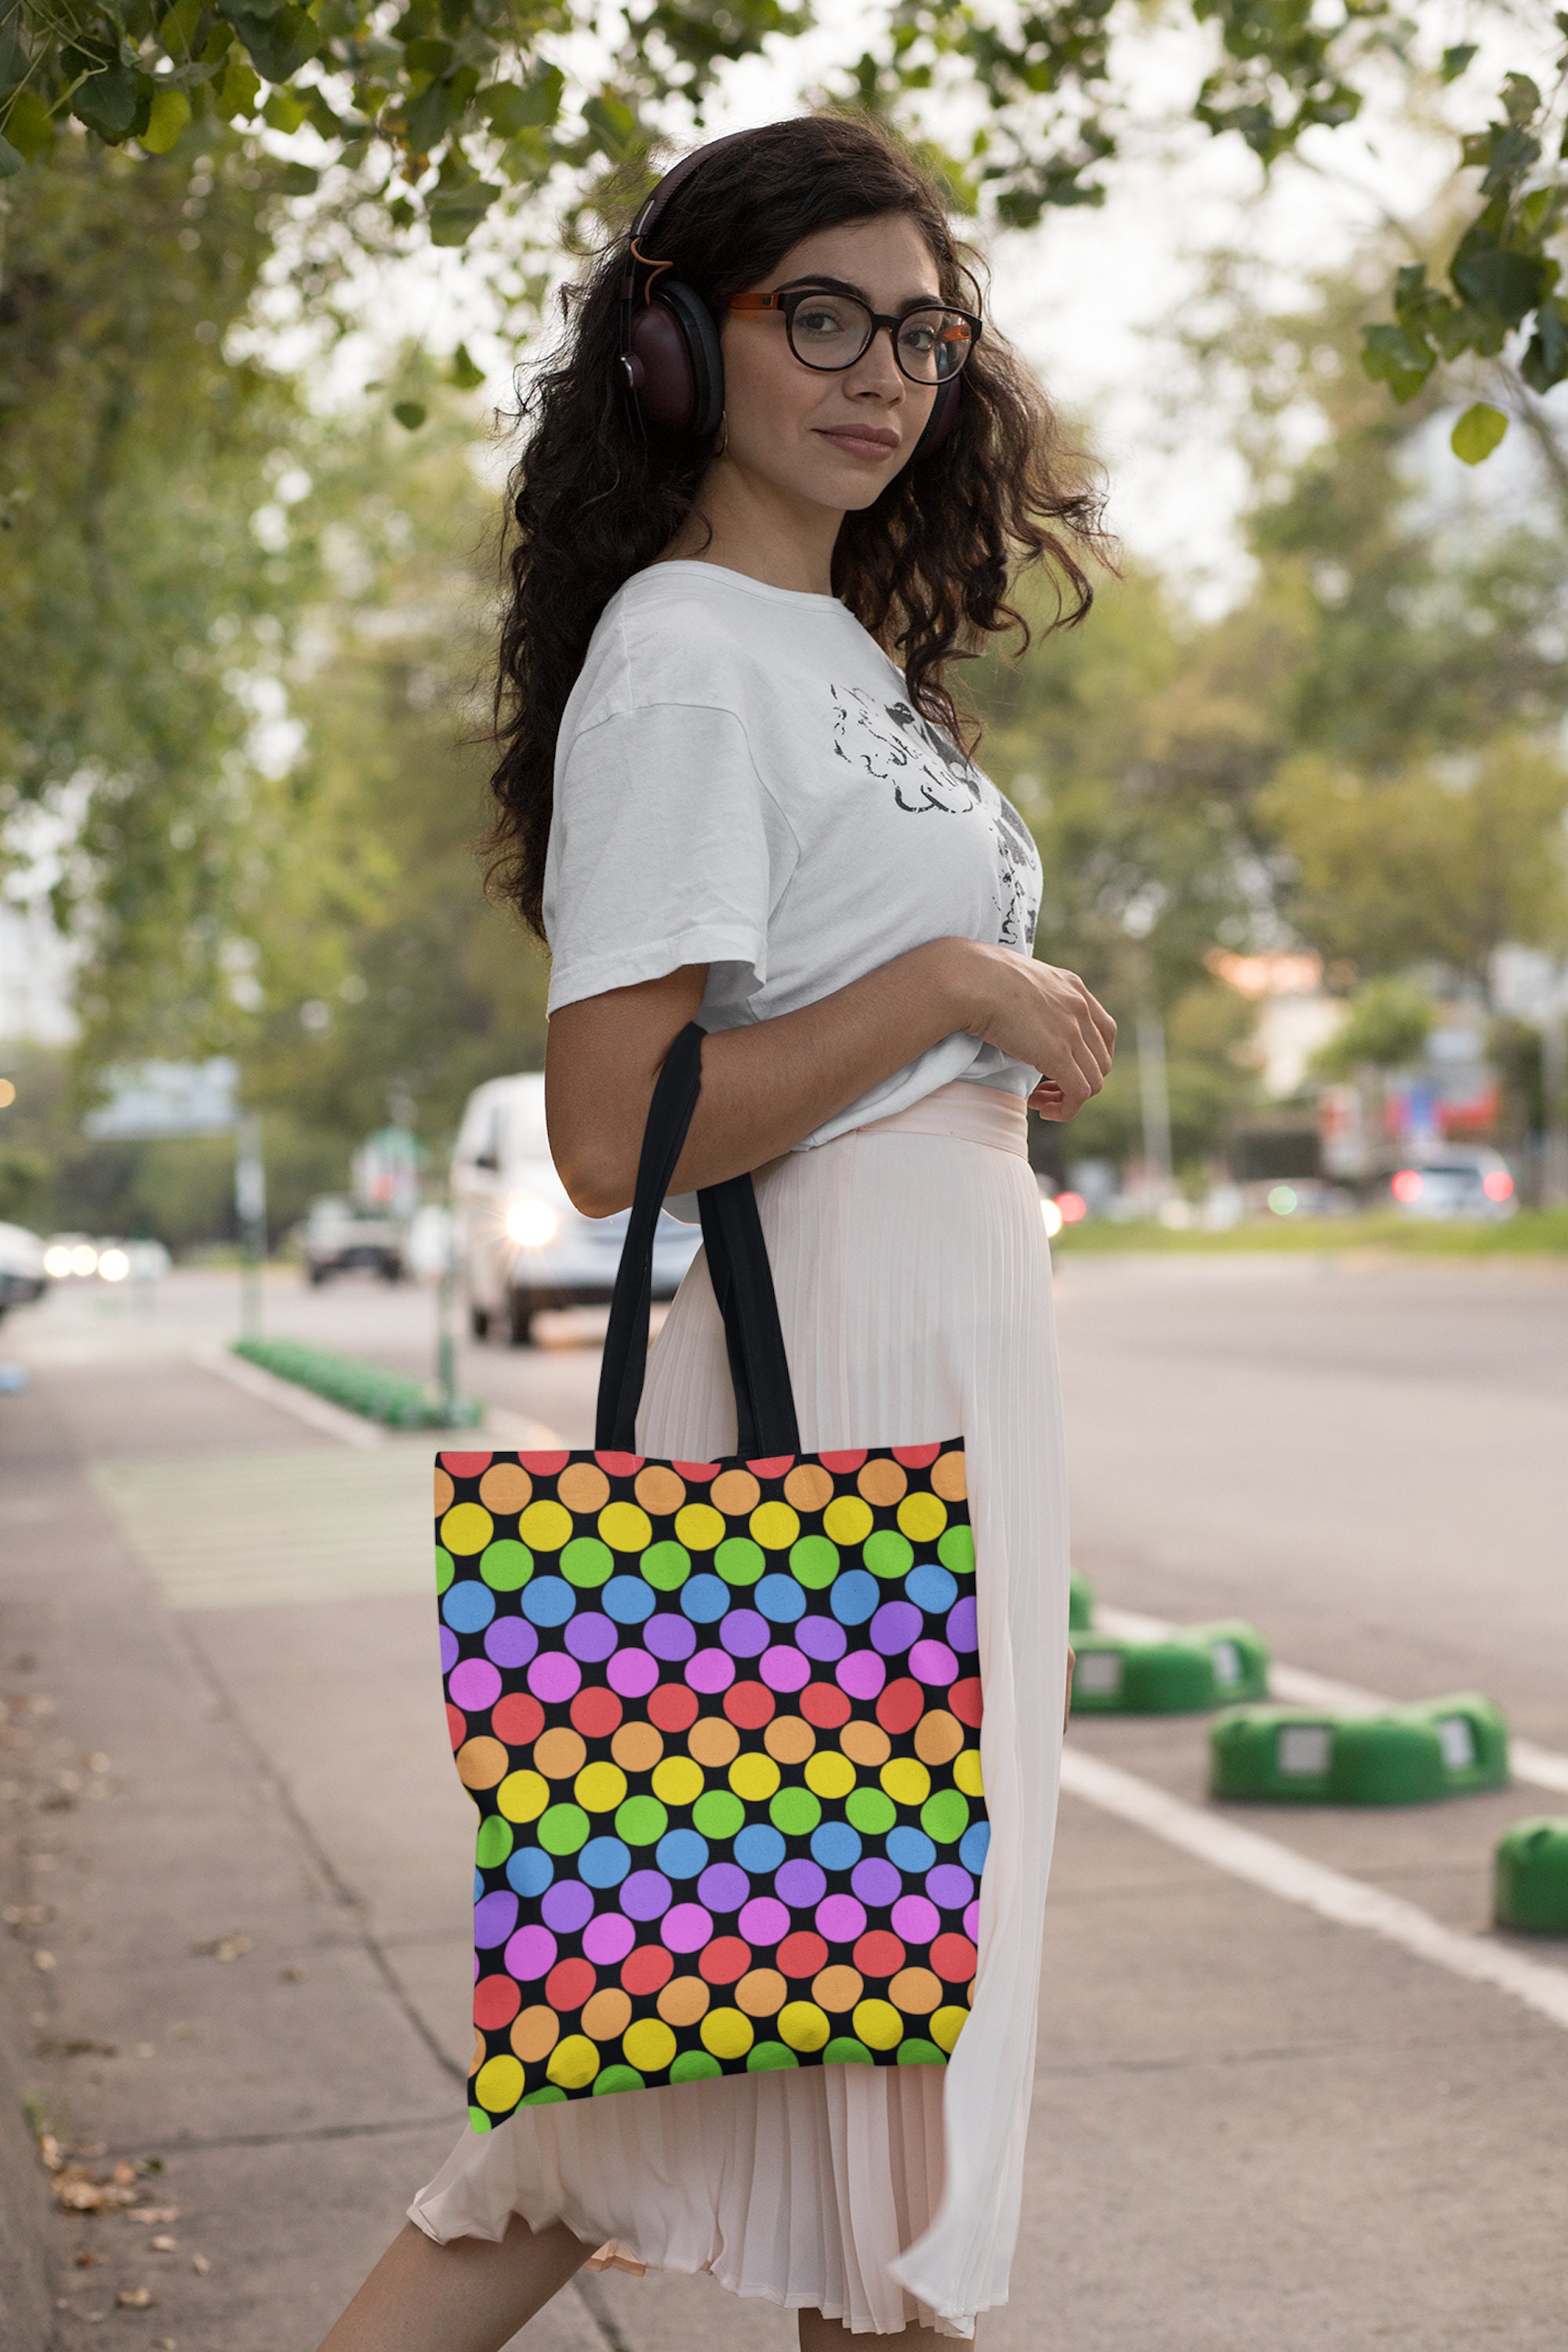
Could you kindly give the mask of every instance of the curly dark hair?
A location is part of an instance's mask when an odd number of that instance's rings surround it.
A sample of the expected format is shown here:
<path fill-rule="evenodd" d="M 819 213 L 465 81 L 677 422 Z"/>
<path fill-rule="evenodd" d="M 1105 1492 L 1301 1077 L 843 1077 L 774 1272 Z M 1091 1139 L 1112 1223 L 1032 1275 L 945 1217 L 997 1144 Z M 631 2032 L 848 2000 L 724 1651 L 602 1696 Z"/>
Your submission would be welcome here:
<path fill-rule="evenodd" d="M 557 737 L 563 709 L 605 606 L 628 578 L 656 560 L 689 519 L 712 446 L 643 434 L 629 408 L 619 362 L 617 298 L 624 265 L 624 235 L 562 299 L 566 331 L 522 404 L 529 436 L 508 485 L 509 524 L 501 559 L 509 593 L 498 650 L 489 880 L 539 936 Z M 865 628 L 903 666 L 912 705 L 970 747 L 979 728 L 961 719 L 946 671 L 999 631 L 1030 632 L 1008 597 L 1011 576 L 1022 564 L 1043 564 L 1056 589 L 1050 628 L 1075 625 L 1089 610 L 1093 593 L 1081 559 L 1100 549 L 1100 502 L 1037 381 L 991 329 L 969 360 L 957 427 L 930 459 L 906 467 L 868 508 L 846 514 L 834 551 L 833 589 Z M 937 183 L 893 133 L 865 117 L 822 112 L 775 123 L 721 148 L 672 194 L 655 231 L 658 257 L 715 309 L 765 278 L 797 243 L 824 229 L 896 212 L 911 217 L 929 244 L 945 298 L 970 306 L 974 282 Z"/>

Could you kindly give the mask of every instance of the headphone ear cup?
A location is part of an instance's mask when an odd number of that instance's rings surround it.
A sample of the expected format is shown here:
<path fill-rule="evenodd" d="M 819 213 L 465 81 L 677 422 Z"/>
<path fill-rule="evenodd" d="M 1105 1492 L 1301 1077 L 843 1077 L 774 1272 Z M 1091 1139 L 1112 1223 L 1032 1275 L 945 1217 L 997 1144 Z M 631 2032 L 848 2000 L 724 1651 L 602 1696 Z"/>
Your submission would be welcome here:
<path fill-rule="evenodd" d="M 718 329 L 707 306 L 692 290 L 679 281 L 665 281 L 650 301 L 636 312 L 630 332 L 631 375 L 641 414 L 653 430 L 704 439 L 717 432 L 723 413 L 723 372 Z"/>
<path fill-rule="evenodd" d="M 954 376 L 940 387 L 930 415 L 909 462 L 913 463 L 930 456 L 950 437 L 959 421 L 962 377 Z"/>

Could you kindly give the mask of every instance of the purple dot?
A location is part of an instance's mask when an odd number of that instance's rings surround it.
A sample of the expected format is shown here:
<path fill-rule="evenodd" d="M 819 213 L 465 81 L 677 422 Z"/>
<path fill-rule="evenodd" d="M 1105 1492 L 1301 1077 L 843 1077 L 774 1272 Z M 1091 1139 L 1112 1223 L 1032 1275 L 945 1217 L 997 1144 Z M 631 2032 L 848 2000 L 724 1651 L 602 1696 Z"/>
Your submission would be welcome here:
<path fill-rule="evenodd" d="M 947 1616 L 945 1631 L 948 1643 L 954 1651 L 968 1653 L 978 1648 L 976 1601 L 974 1595 L 969 1595 L 958 1601 Z"/>
<path fill-rule="evenodd" d="M 851 1896 L 835 1893 L 819 1904 L 816 1913 L 816 1924 L 819 1933 L 830 1943 L 852 1943 L 863 1933 L 866 1926 L 866 1913 L 861 1904 Z"/>
<path fill-rule="evenodd" d="M 457 1665 L 451 1673 L 448 1692 L 452 1703 L 467 1713 L 488 1711 L 501 1693 L 501 1676 L 496 1666 L 485 1659 L 468 1659 Z"/>
<path fill-rule="evenodd" d="M 928 1946 L 941 1929 L 941 1915 L 936 1906 L 923 1895 L 910 1894 L 903 1896 L 892 1906 L 891 1923 L 894 1932 L 909 1945 Z"/>
<path fill-rule="evenodd" d="M 792 1924 L 790 1914 L 784 1905 L 771 1897 L 759 1896 L 747 1903 L 739 1915 L 738 1926 L 741 1936 L 752 1946 L 773 1947 L 789 1932 Z"/>
<path fill-rule="evenodd" d="M 967 1906 L 963 1915 L 963 1928 L 970 1940 L 978 1946 L 979 1931 L 979 1902 L 975 1900 Z"/>
<path fill-rule="evenodd" d="M 699 1950 L 710 1940 L 712 1934 L 712 1920 L 708 1911 L 700 1905 L 686 1903 L 676 1906 L 664 1914 L 660 1927 L 660 1940 L 671 1952 L 688 1952 Z"/>
<path fill-rule="evenodd" d="M 955 1864 L 942 1864 L 935 1866 L 926 1874 L 925 1888 L 931 1900 L 943 1909 L 959 1909 L 972 1901 L 974 1892 L 973 1880 L 970 1873 Z"/>
<path fill-rule="evenodd" d="M 656 1686 L 659 1679 L 658 1665 L 645 1649 L 629 1648 L 617 1652 L 609 1661 L 605 1673 L 610 1685 L 623 1698 L 642 1698 Z"/>
<path fill-rule="evenodd" d="M 544 1893 L 541 1906 L 542 1916 L 547 1927 L 559 1936 L 580 1932 L 594 1914 L 593 1892 L 578 1879 L 563 1879 L 556 1882 Z"/>
<path fill-rule="evenodd" d="M 648 1619 L 642 1629 L 644 1643 L 647 1650 L 662 1661 L 679 1662 L 690 1656 L 696 1643 L 696 1631 L 691 1622 L 681 1614 L 660 1611 Z"/>
<path fill-rule="evenodd" d="M 747 1899 L 751 1891 L 751 1881 L 746 1872 L 732 1863 L 717 1863 L 704 1869 L 698 1881 L 698 1893 L 702 1904 L 713 1912 L 727 1913 L 737 1910 Z"/>
<path fill-rule="evenodd" d="M 519 1981 L 531 1981 L 544 1977 L 554 1964 L 558 1949 L 555 1937 L 542 1927 L 531 1924 L 518 1930 L 507 1946 L 503 1960 L 507 1972 Z"/>
<path fill-rule="evenodd" d="M 793 1910 L 805 1910 L 820 1900 L 826 1890 L 826 1882 L 825 1873 L 815 1862 L 803 1858 L 792 1858 L 782 1865 L 775 1874 L 773 1883 L 776 1895 Z"/>
<path fill-rule="evenodd" d="M 895 1902 L 902 1893 L 903 1882 L 900 1873 L 891 1863 L 878 1857 L 868 1857 L 855 1866 L 850 1881 L 855 1894 L 868 1907 L 880 1908 Z"/>
<path fill-rule="evenodd" d="M 930 1639 L 916 1642 L 910 1654 L 909 1664 L 911 1675 L 927 1685 L 945 1688 L 956 1679 L 958 1672 L 957 1661 L 952 1650 L 943 1643 Z"/>
<path fill-rule="evenodd" d="M 807 1613 L 795 1628 L 795 1643 L 811 1658 L 830 1664 L 843 1656 L 847 1644 L 845 1629 L 832 1617 Z"/>
<path fill-rule="evenodd" d="M 618 1628 L 602 1613 L 588 1612 L 568 1620 L 564 1632 L 565 1645 L 572 1654 L 584 1663 L 601 1663 L 614 1653 L 619 1641 Z"/>
<path fill-rule="evenodd" d="M 539 1636 L 532 1624 L 519 1616 L 506 1614 L 496 1617 L 484 1633 L 484 1648 L 490 1659 L 500 1667 L 513 1670 L 526 1665 L 536 1655 Z"/>
<path fill-rule="evenodd" d="M 668 1909 L 671 1897 L 670 1882 L 660 1873 L 649 1869 L 632 1873 L 623 1883 L 619 1890 L 621 1906 L 630 1918 L 645 1921 L 658 1918 Z"/>
<path fill-rule="evenodd" d="M 440 1629 L 439 1642 L 441 1672 L 444 1675 L 450 1673 L 458 1659 L 459 1653 L 459 1644 L 457 1636 L 450 1628 L 443 1624 Z"/>
<path fill-rule="evenodd" d="M 722 1652 L 711 1649 L 701 1649 L 692 1656 L 684 1669 L 684 1680 L 692 1689 L 702 1695 L 712 1695 L 726 1689 L 733 1680 L 735 1669 L 731 1659 Z"/>
<path fill-rule="evenodd" d="M 791 1692 L 802 1688 L 810 1678 L 810 1666 L 805 1657 L 794 1646 L 779 1644 L 770 1647 L 763 1656 L 760 1668 L 761 1679 L 772 1689 L 778 1692 Z"/>
<path fill-rule="evenodd" d="M 769 1644 L 771 1629 L 766 1621 L 756 1611 L 737 1608 L 727 1614 L 719 1629 L 725 1649 L 736 1656 L 749 1658 L 760 1656 Z"/>
<path fill-rule="evenodd" d="M 922 1612 L 910 1602 L 899 1601 L 884 1604 L 876 1611 L 869 1628 L 874 1647 L 886 1656 L 902 1654 L 921 1635 L 924 1622 Z"/>
<path fill-rule="evenodd" d="M 516 1925 L 519 1907 L 518 1898 L 510 1890 L 503 1889 L 484 1895 L 474 1906 L 473 1937 L 476 1948 L 488 1949 L 505 1943 Z"/>
<path fill-rule="evenodd" d="M 880 1658 L 869 1652 L 857 1651 L 843 1658 L 836 1668 L 836 1677 L 841 1688 L 853 1699 L 865 1701 L 875 1698 L 882 1689 L 886 1677 L 886 1670 Z"/>
<path fill-rule="evenodd" d="M 542 1703 L 554 1705 L 564 1704 L 574 1696 L 581 1684 L 581 1670 L 574 1660 L 557 1652 L 547 1652 L 536 1657 L 528 1669 L 527 1679 L 530 1690 Z"/>
<path fill-rule="evenodd" d="M 585 1957 L 597 1967 L 617 1965 L 634 1947 L 637 1934 L 630 1921 L 619 1912 L 611 1912 L 593 1917 L 584 1932 L 583 1947 Z"/>

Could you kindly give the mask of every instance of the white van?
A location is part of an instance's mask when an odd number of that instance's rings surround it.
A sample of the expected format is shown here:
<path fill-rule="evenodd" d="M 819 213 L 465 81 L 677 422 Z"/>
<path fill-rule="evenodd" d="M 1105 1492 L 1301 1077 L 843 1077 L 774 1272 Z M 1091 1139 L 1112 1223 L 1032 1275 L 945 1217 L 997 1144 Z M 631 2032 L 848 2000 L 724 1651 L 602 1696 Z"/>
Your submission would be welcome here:
<path fill-rule="evenodd" d="M 479 1339 L 502 1328 L 513 1346 L 528 1345 L 537 1310 L 610 1301 L 627 1223 L 626 1211 L 595 1221 L 573 1208 L 550 1156 L 545 1123 L 543 1076 L 532 1073 L 491 1080 L 477 1088 L 467 1104 L 455 1149 L 452 1176 L 457 1260 L 464 1280 L 471 1331 Z M 656 1231 L 652 1287 L 655 1299 L 672 1297 L 700 1244 L 700 1229 L 679 1223 L 665 1212 Z"/>

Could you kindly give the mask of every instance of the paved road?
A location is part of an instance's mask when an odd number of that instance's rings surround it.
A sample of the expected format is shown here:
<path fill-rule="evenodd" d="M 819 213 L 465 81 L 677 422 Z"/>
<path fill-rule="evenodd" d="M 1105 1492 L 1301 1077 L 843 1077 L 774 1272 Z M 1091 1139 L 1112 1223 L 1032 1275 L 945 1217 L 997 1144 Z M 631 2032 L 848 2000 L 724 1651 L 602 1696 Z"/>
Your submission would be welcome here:
<path fill-rule="evenodd" d="M 35 1370 L 27 1395 L 0 1399 L 0 1504 L 13 1535 L 0 1574 L 0 1695 L 11 1702 L 0 1794 L 15 1831 L 5 1981 L 31 2018 L 30 2078 L 74 2136 L 166 2167 L 143 2181 L 178 2221 L 62 2220 L 63 2352 L 117 2335 L 187 2352 L 306 2352 L 455 2133 L 466 2041 L 465 1853 L 470 1816 L 444 1750 L 425 1578 L 423 1442 L 352 1448 L 191 1360 L 231 1328 L 233 1285 L 199 1275 L 171 1282 L 154 1315 L 84 1292 L 9 1322 L 5 1339 Z M 1521 1997 L 1271 1892 L 1079 1794 L 1067 1797 L 1050 1907 L 1035 2119 L 1013 2303 L 981 2327 L 991 2352 L 1166 2352 L 1561 2346 L 1565 2337 L 1562 2138 L 1568 2032 Z M 1107 1602 L 1180 1621 L 1244 1612 L 1292 1664 L 1405 1697 L 1480 1684 L 1534 1741 L 1567 1753 L 1568 1279 L 1538 1271 L 1076 1258 L 1058 1276 L 1079 1559 Z M 1489 1936 L 1488 1853 L 1507 1822 L 1568 1802 L 1523 1790 L 1417 1812 L 1241 1815 L 1280 1853 L 1403 1900 L 1468 1951 L 1520 1953 L 1568 1988 L 1568 1950 Z M 790 2323 L 699 2280 L 608 2278 L 564 2297 L 521 2340 L 545 2352 L 785 2347 Z M 429 1298 L 354 1285 L 313 1295 L 283 1279 L 268 1285 L 268 1324 L 414 1367 L 428 1354 Z M 597 1359 L 583 1325 L 541 1351 L 471 1351 L 463 1376 L 500 1410 L 587 1439 Z M 1203 1800 L 1204 1725 L 1100 1720 L 1074 1732 L 1079 1756 L 1114 1764 L 1176 1821 L 1226 1819 Z M 145 2284 L 153 2305 L 121 2310 L 114 2296 Z"/>

